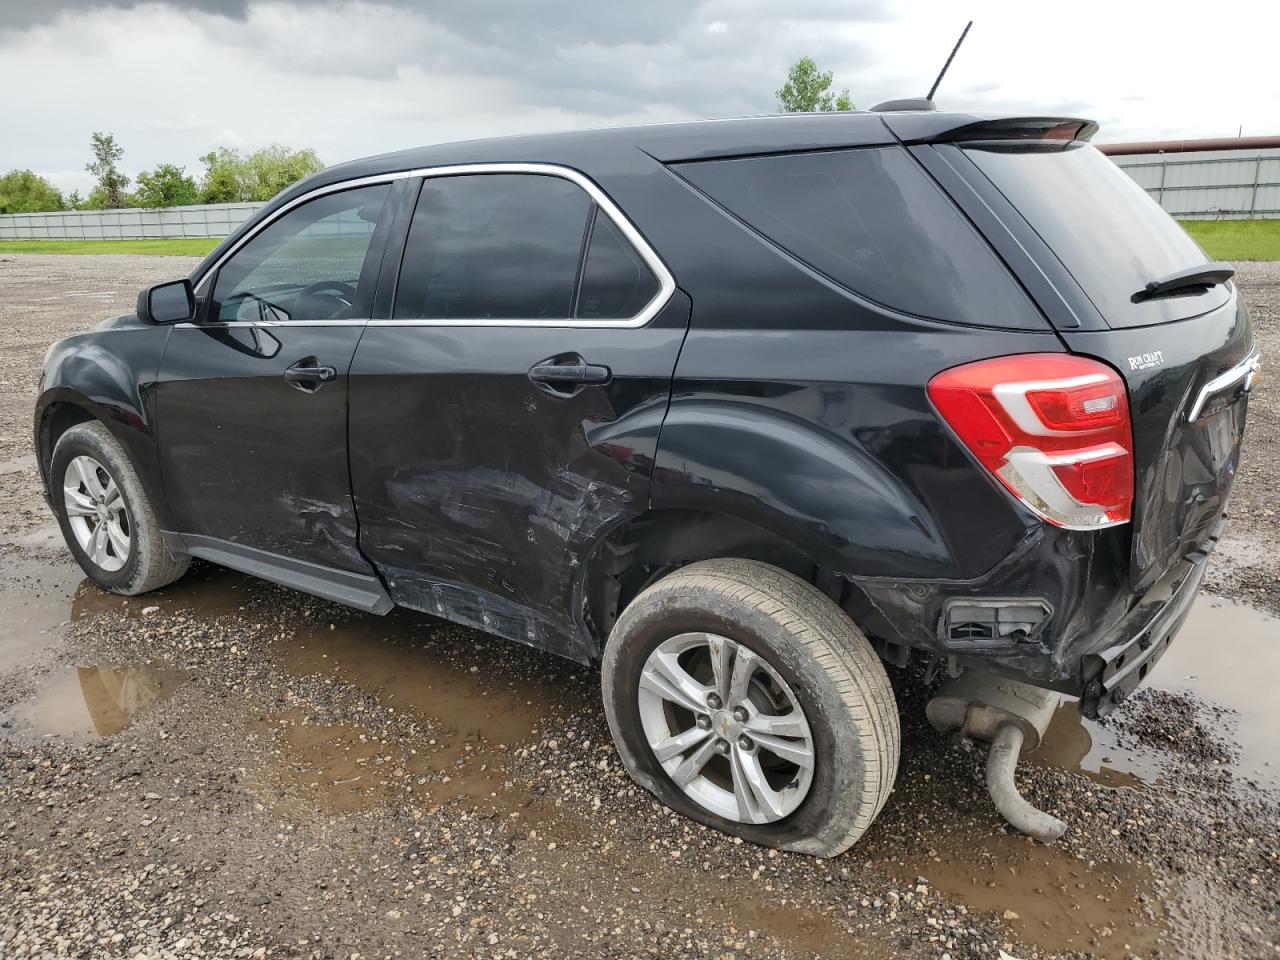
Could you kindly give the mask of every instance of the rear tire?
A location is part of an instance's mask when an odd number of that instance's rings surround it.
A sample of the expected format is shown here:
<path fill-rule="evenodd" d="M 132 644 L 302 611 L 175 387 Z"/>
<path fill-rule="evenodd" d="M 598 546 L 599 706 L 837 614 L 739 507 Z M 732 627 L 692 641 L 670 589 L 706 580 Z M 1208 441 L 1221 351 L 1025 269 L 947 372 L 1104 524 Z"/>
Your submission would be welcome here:
<path fill-rule="evenodd" d="M 602 687 L 607 718 L 624 766 L 635 780 L 675 810 L 702 823 L 757 844 L 826 857 L 842 853 L 865 832 L 886 801 L 896 775 L 900 746 L 899 718 L 885 669 L 864 636 L 842 610 L 812 585 L 768 564 L 744 560 L 711 560 L 684 567 L 647 588 L 626 608 L 611 632 L 602 661 Z M 761 789 L 760 771 L 769 777 Z"/>
<path fill-rule="evenodd" d="M 87 575 L 104 590 L 123 595 L 135 595 L 155 590 L 179 579 L 189 567 L 189 557 L 173 555 L 165 544 L 159 523 L 134 468 L 120 443 L 101 422 L 91 421 L 74 425 L 59 437 L 51 461 L 48 479 L 52 503 L 67 545 Z"/>

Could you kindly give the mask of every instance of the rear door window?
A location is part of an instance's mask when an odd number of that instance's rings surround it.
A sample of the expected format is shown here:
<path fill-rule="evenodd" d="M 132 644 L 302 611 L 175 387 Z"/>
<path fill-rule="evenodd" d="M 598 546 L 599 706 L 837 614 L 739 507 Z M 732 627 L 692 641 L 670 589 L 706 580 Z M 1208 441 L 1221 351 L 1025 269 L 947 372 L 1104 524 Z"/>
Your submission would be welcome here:
<path fill-rule="evenodd" d="M 1126 327 L 1171 321 L 1198 315 L 1223 304 L 1231 293 L 1225 284 L 1193 294 L 1134 302 L 1134 296 L 1150 282 L 1209 261 L 1205 254 L 1177 223 L 1127 175 L 1091 145 L 1074 142 L 991 143 L 966 146 L 964 152 L 1013 205 L 1055 253 L 1112 327 Z"/>
<path fill-rule="evenodd" d="M 483 319 L 559 319 L 570 318 L 592 200 L 571 181 L 551 176 L 488 174 L 429 178 L 424 181 L 407 238 L 393 312 L 395 318 L 458 320 Z"/>
<path fill-rule="evenodd" d="M 688 163 L 674 167 L 682 177 L 765 237 L 838 284 L 885 307 L 927 318 L 989 327 L 1044 328 L 1045 320 L 980 234 L 902 148 L 894 146 Z"/>

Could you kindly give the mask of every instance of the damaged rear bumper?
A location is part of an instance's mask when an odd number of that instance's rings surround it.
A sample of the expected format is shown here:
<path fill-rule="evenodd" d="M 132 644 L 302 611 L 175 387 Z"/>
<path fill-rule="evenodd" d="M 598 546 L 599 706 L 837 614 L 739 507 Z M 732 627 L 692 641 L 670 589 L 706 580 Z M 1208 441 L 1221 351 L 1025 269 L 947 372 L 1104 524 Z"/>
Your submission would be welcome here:
<path fill-rule="evenodd" d="M 1208 557 L 1224 532 L 1228 520 L 1224 516 L 1204 543 L 1194 552 L 1178 562 L 1139 602 L 1124 619 L 1105 635 L 1083 659 L 1082 672 L 1085 684 L 1080 703 L 1081 711 L 1088 717 L 1104 716 L 1121 703 L 1144 681 L 1156 663 L 1169 647 L 1188 614 L 1206 574 Z"/>

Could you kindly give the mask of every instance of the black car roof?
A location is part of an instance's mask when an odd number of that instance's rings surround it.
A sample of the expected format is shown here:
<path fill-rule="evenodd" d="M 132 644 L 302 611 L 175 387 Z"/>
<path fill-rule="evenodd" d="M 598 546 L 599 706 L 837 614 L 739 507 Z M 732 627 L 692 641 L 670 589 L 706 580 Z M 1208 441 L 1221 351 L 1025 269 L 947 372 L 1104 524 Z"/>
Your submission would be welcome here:
<path fill-rule="evenodd" d="M 978 124 L 1063 123 L 1063 118 L 1015 118 L 954 112 L 912 111 L 881 113 L 854 111 L 848 112 L 787 114 L 603 128 L 579 131 L 491 138 L 424 146 L 335 165 L 304 180 L 280 198 L 340 181 L 392 172 L 447 165 L 504 162 L 539 162 L 578 166 L 585 155 L 640 149 L 661 163 L 829 148 L 933 140 Z M 1076 121 L 1089 128 L 1081 133 L 1089 135 L 1095 127 L 1086 121 Z"/>

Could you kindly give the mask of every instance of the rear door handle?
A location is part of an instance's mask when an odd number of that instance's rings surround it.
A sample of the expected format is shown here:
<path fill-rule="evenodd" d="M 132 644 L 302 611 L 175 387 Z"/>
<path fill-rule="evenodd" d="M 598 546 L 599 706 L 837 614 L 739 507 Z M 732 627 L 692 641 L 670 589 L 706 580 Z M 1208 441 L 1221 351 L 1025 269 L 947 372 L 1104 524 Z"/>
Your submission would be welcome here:
<path fill-rule="evenodd" d="M 334 367 L 320 364 L 316 358 L 309 357 L 288 368 L 283 375 L 285 380 L 297 388 L 305 392 L 314 392 L 324 384 L 336 380 L 338 371 Z"/>
<path fill-rule="evenodd" d="M 536 365 L 529 370 L 529 378 L 537 383 L 556 385 L 563 384 L 576 386 L 587 385 L 602 385 L 611 382 L 611 369 L 605 366 L 586 363 L 571 363 L 567 364 L 546 363 Z"/>
<path fill-rule="evenodd" d="M 612 378 L 610 367 L 589 363 L 576 353 L 565 353 L 544 360 L 531 367 L 528 373 L 530 380 L 546 394 L 559 399 L 567 399 L 575 397 L 587 387 L 608 384 Z"/>

